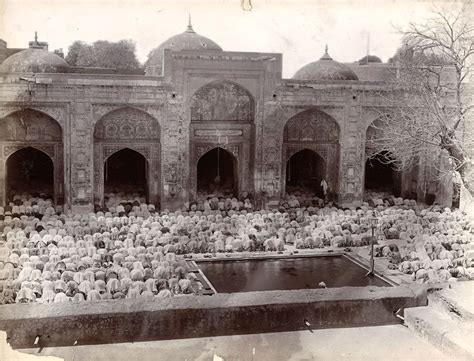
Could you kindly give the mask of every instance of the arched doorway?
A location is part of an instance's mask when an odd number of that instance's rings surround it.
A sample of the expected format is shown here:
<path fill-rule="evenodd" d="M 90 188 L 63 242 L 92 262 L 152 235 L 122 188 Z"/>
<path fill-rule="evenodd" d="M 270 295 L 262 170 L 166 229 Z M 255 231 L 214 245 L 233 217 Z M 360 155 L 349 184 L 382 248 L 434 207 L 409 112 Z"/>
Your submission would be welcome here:
<path fill-rule="evenodd" d="M 326 166 L 323 158 L 313 151 L 308 149 L 304 149 L 291 156 L 287 162 L 286 171 L 286 193 L 295 193 L 295 192 L 316 194 L 318 197 L 323 198 L 323 192 L 320 184 L 326 173 Z"/>
<path fill-rule="evenodd" d="M 159 206 L 161 191 L 161 149 L 160 140 L 161 135 L 160 124 L 153 116 L 142 110 L 129 107 L 124 107 L 111 111 L 100 118 L 95 125 L 94 132 L 94 202 L 96 206 L 111 205 L 105 198 L 116 197 L 110 194 L 114 189 L 129 195 L 138 193 L 143 194 L 147 202 Z M 128 168 L 123 169 L 120 164 L 126 164 Z"/>
<path fill-rule="evenodd" d="M 31 196 L 43 193 L 43 196 L 50 197 L 54 204 L 64 204 L 64 165 L 63 152 L 62 129 L 59 123 L 49 115 L 35 109 L 25 108 L 11 113 L 0 119 L 0 204 L 5 204 L 17 191 Z"/>
<path fill-rule="evenodd" d="M 253 195 L 254 189 L 254 170 L 255 156 L 254 131 L 255 109 L 256 104 L 253 96 L 250 91 L 240 84 L 227 80 L 217 80 L 198 88 L 191 98 L 190 121 L 190 153 L 189 164 L 191 171 L 188 183 L 190 199 L 202 198 L 204 191 L 209 191 L 216 188 L 220 188 L 220 192 L 227 192 L 232 188 L 232 193 L 239 197 L 245 194 Z M 213 184 L 214 180 L 210 179 L 211 175 L 207 175 L 201 169 L 213 166 L 213 177 L 217 176 L 216 169 L 218 151 L 229 166 L 222 164 L 221 171 L 233 170 L 233 175 L 228 177 L 227 185 L 223 184 Z M 209 162 L 208 166 L 200 166 L 198 171 L 195 166 Z M 212 148 L 211 154 L 205 154 Z M 230 184 L 233 178 L 233 188 Z"/>
<path fill-rule="evenodd" d="M 144 156 L 137 152 L 128 148 L 125 148 L 111 155 L 104 163 L 104 188 L 105 196 L 112 194 L 127 198 L 134 197 L 141 197 L 148 198 L 147 179 L 147 162 Z"/>
<path fill-rule="evenodd" d="M 19 150 L 9 156 L 6 162 L 6 180 L 7 200 L 12 202 L 15 195 L 19 196 L 24 195 L 54 200 L 54 167 L 52 159 L 43 152 L 31 147 L 27 147 Z"/>
<path fill-rule="evenodd" d="M 389 195 L 400 196 L 402 189 L 401 190 L 402 180 L 401 173 L 396 169 L 395 158 L 389 151 L 380 151 L 381 141 L 384 137 L 383 130 L 383 122 L 379 119 L 375 119 L 366 130 L 366 139 L 365 150 L 366 156 L 364 180 L 364 197 L 367 198 L 370 192 L 379 193 L 378 197 L 382 194 Z"/>
<path fill-rule="evenodd" d="M 199 160 L 197 166 L 197 191 L 198 195 L 234 196 L 238 194 L 237 188 L 237 161 L 231 153 L 220 147 L 216 147 L 203 155 Z"/>
<path fill-rule="evenodd" d="M 381 192 L 395 194 L 399 192 L 396 186 L 397 184 L 397 172 L 393 164 L 393 157 L 388 152 L 380 152 L 367 159 L 365 167 L 365 190 L 368 191 Z"/>
<path fill-rule="evenodd" d="M 339 191 L 340 143 L 340 127 L 336 120 L 321 110 L 315 108 L 311 108 L 296 114 L 287 121 L 284 128 L 283 141 L 283 153 L 282 172 L 285 176 L 282 180 L 282 197 L 294 195 L 299 198 L 299 193 L 305 193 L 301 198 L 308 199 L 316 196 L 320 198 L 324 197 L 321 185 L 322 178 L 327 182 L 329 199 L 337 202 Z"/>

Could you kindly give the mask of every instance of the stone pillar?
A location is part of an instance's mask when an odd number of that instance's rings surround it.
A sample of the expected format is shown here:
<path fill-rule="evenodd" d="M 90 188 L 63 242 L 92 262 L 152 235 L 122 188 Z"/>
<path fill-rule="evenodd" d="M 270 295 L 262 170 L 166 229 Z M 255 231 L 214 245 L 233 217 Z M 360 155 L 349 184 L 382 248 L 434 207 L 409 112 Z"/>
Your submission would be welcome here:
<path fill-rule="evenodd" d="M 175 210 L 181 208 L 189 199 L 189 193 L 187 181 L 189 178 L 189 121 L 185 120 L 184 104 L 182 96 L 177 96 L 173 99 L 171 95 L 168 95 L 166 113 L 167 119 L 163 119 L 161 131 L 161 142 L 162 146 L 161 159 L 161 172 L 163 192 L 161 198 L 161 209 Z"/>
<path fill-rule="evenodd" d="M 264 206 L 268 208 L 277 207 L 284 190 L 282 186 L 282 162 L 283 128 L 286 120 L 280 116 L 283 112 L 277 101 L 267 100 L 265 104 L 265 114 L 270 115 L 256 123 L 255 161 L 254 170 L 255 168 L 254 177 L 255 190 L 258 195 L 261 189 L 264 191 Z"/>
<path fill-rule="evenodd" d="M 6 203 L 6 160 L 3 155 L 4 153 L 3 147 L 4 146 L 0 145 L 0 206 L 4 206 Z"/>
<path fill-rule="evenodd" d="M 351 100 L 344 108 L 344 120 L 341 125 L 340 154 L 340 162 L 338 202 L 341 206 L 360 205 L 363 199 L 365 151 L 365 127 L 361 127 L 361 110 L 357 100 Z"/>
<path fill-rule="evenodd" d="M 70 170 L 65 183 L 70 185 L 66 203 L 70 204 L 72 211 L 81 213 L 93 211 L 94 185 L 93 168 L 94 150 L 93 133 L 94 125 L 92 117 L 92 113 L 91 104 L 85 101 L 71 102 L 69 124 L 70 136 L 69 141 L 65 143 L 65 158 L 70 160 L 66 167 Z"/>

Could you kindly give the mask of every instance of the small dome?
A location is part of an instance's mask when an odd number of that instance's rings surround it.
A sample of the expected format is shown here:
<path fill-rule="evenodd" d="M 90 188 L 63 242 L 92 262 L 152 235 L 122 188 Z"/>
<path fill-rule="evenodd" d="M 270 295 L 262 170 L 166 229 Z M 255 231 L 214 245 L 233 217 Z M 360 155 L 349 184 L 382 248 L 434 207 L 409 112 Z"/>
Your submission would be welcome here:
<path fill-rule="evenodd" d="M 69 66 L 65 60 L 59 56 L 46 50 L 38 48 L 28 48 L 12 55 L 5 59 L 0 65 L 0 72 L 9 73 L 60 73 L 67 72 Z"/>
<path fill-rule="evenodd" d="M 190 22 L 190 20 L 186 31 L 180 34 L 173 36 L 164 42 L 152 51 L 145 65 L 145 71 L 146 75 L 158 76 L 162 76 L 163 58 L 163 53 L 164 49 L 170 49 L 178 51 L 183 50 L 218 50 L 222 51 L 222 48 L 216 43 L 208 38 L 198 34 L 194 31 Z"/>
<path fill-rule="evenodd" d="M 366 55 L 358 61 L 359 65 L 362 65 L 370 63 L 382 63 L 382 60 L 378 57 L 374 55 Z"/>
<path fill-rule="evenodd" d="M 318 61 L 308 64 L 297 71 L 293 77 L 293 79 L 300 80 L 358 80 L 358 78 L 354 71 L 350 69 L 347 65 L 342 64 L 335 61 L 330 57 L 326 45 L 326 52 Z"/>

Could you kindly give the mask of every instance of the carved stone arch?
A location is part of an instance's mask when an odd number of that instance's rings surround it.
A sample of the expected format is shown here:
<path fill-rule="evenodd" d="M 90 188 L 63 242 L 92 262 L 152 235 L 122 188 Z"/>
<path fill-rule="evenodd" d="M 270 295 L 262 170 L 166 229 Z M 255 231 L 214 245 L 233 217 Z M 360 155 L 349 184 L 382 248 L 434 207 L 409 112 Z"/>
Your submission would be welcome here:
<path fill-rule="evenodd" d="M 365 147 L 365 159 L 369 158 L 368 157 L 377 153 L 376 145 L 373 141 L 373 140 L 381 137 L 382 136 L 382 132 L 380 128 L 381 124 L 381 122 L 380 118 L 376 118 L 378 119 L 373 120 L 366 129 L 364 138 L 365 142 L 364 149 Z"/>
<path fill-rule="evenodd" d="M 160 140 L 160 123 L 151 115 L 143 110 L 128 106 L 126 107 L 121 107 L 108 112 L 95 123 L 94 130 L 94 139 L 97 141 L 134 140 Z"/>
<path fill-rule="evenodd" d="M 55 163 L 55 155 L 54 146 L 41 145 L 35 144 L 25 144 L 21 145 L 15 145 L 5 146 L 3 151 L 4 159 L 5 162 L 14 154 L 19 151 L 26 148 L 30 148 L 34 149 L 43 153 L 50 158 L 54 165 Z"/>
<path fill-rule="evenodd" d="M 123 150 L 128 149 L 134 151 L 144 157 L 147 162 L 151 162 L 150 156 L 150 152 L 148 147 L 142 147 L 131 145 L 120 147 L 121 146 L 108 147 L 104 147 L 104 151 L 103 152 L 104 156 L 103 160 L 104 164 L 110 157 L 119 152 Z"/>
<path fill-rule="evenodd" d="M 224 182 L 232 185 L 232 190 L 236 197 L 239 193 L 239 168 L 240 164 L 238 156 L 238 152 L 231 151 L 234 147 L 227 144 L 224 145 L 210 145 L 201 147 L 201 151 L 196 164 L 196 175 L 195 179 L 197 179 L 196 190 L 199 190 L 199 184 L 201 181 L 201 186 L 206 185 L 202 188 L 207 190 L 207 186 L 213 182 L 214 176 L 219 176 L 219 169 L 221 169 L 221 174 L 228 182 Z M 217 183 L 218 188 L 222 183 Z M 197 175 L 201 172 L 201 177 Z M 228 173 L 230 169 L 232 173 Z M 208 162 L 203 164 L 202 162 Z"/>
<path fill-rule="evenodd" d="M 363 132 L 367 131 L 368 128 L 376 121 L 381 118 L 390 114 L 391 110 L 389 107 L 371 108 L 367 109 L 367 107 L 365 107 L 363 112 L 361 115 L 361 119 L 365 119 L 364 120 L 361 124 Z"/>
<path fill-rule="evenodd" d="M 161 131 L 160 124 L 156 118 L 144 110 L 131 106 L 122 106 L 118 107 L 114 105 L 109 107 L 107 112 L 95 123 L 94 130 L 94 193 L 95 203 L 99 204 L 103 203 L 104 190 L 104 165 L 107 159 L 113 154 L 123 149 L 129 149 L 137 152 L 145 158 L 147 166 L 147 173 L 148 201 L 155 204 L 159 202 L 161 191 L 161 147 L 160 143 Z"/>
<path fill-rule="evenodd" d="M 317 109 L 313 108 L 314 109 L 308 109 L 296 114 L 287 121 L 284 128 L 284 142 L 299 142 L 322 143 L 339 143 L 340 139 L 340 127 L 336 120 L 327 114 Z"/>
<path fill-rule="evenodd" d="M 64 126 L 64 115 L 63 108 L 60 106 L 50 105 L 52 106 L 32 105 L 25 106 L 19 105 L 10 105 L 6 107 L 0 107 L 0 119 L 7 117 L 19 111 L 32 111 L 40 113 L 56 121 L 61 128 L 61 130 Z"/>
<path fill-rule="evenodd" d="M 338 190 L 340 161 L 339 157 L 340 149 L 341 130 L 337 121 L 332 117 L 326 113 L 316 108 L 311 108 L 299 112 L 292 116 L 286 123 L 284 127 L 283 134 L 281 184 L 282 196 L 286 190 L 286 184 L 287 164 L 291 157 L 302 150 L 307 149 L 315 152 L 325 163 L 325 172 L 324 177 L 332 190 Z"/>
<path fill-rule="evenodd" d="M 157 118 L 148 111 L 147 107 L 136 104 L 129 104 L 125 105 L 121 104 L 114 104 L 106 103 L 102 104 L 94 103 L 93 106 L 93 122 L 94 126 L 104 117 L 113 112 L 125 109 L 130 109 L 135 110 L 138 112 L 142 112 L 152 117 L 159 123 Z"/>
<path fill-rule="evenodd" d="M 228 80 L 217 80 L 203 86 L 194 93 L 191 98 L 191 121 L 231 121 L 253 123 L 255 118 L 255 101 L 253 96 L 246 88 L 239 84 Z"/>
<path fill-rule="evenodd" d="M 0 141 L 31 142 L 53 141 L 62 142 L 62 137 L 63 131 L 60 123 L 55 119 L 49 115 L 41 111 L 31 108 L 23 108 L 10 113 L 0 119 Z"/>
<path fill-rule="evenodd" d="M 54 171 L 54 184 L 55 204 L 62 204 L 64 201 L 64 168 L 63 129 L 60 122 L 48 112 L 37 107 L 8 107 L 1 110 L 4 116 L 0 118 L 0 203 L 5 203 L 6 199 L 6 161 L 9 156 L 18 150 L 29 147 L 36 149 L 46 154 L 53 161 Z"/>
<path fill-rule="evenodd" d="M 5 117 L 20 110 L 25 109 L 19 106 L 9 106 L 7 107 L 0 107 L 0 119 Z"/>
<path fill-rule="evenodd" d="M 197 147 L 197 152 L 196 156 L 197 162 L 204 155 L 210 151 L 214 149 L 219 148 L 226 150 L 228 152 L 238 161 L 239 153 L 239 147 L 233 144 L 220 144 L 218 145 L 213 144 L 209 145 L 201 146 Z"/>
<path fill-rule="evenodd" d="M 307 145 L 309 146 L 301 145 L 299 146 L 295 146 L 287 147 L 285 154 L 285 159 L 284 159 L 286 162 L 294 155 L 304 150 L 308 150 L 312 151 L 322 158 L 326 163 L 327 161 L 328 155 L 328 151 L 327 147 L 321 146 L 315 146 Z"/>

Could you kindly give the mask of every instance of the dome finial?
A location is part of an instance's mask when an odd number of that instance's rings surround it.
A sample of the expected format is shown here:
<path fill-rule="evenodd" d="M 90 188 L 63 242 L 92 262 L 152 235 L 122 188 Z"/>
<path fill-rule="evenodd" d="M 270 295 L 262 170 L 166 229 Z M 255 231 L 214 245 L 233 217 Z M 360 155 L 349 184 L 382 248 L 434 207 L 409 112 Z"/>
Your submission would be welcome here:
<path fill-rule="evenodd" d="M 189 32 L 194 33 L 194 31 L 192 27 L 191 19 L 191 15 L 189 12 L 188 17 L 188 23 L 186 32 Z"/>
<path fill-rule="evenodd" d="M 332 60 L 332 59 L 329 54 L 328 51 L 328 46 L 326 43 L 325 48 L 325 52 L 323 56 L 322 55 L 321 60 Z"/>
<path fill-rule="evenodd" d="M 29 46 L 30 48 L 41 49 L 43 48 L 41 44 L 38 41 L 38 36 L 37 31 L 35 31 L 34 40 L 33 42 L 29 42 Z"/>

